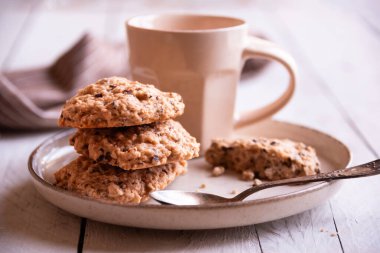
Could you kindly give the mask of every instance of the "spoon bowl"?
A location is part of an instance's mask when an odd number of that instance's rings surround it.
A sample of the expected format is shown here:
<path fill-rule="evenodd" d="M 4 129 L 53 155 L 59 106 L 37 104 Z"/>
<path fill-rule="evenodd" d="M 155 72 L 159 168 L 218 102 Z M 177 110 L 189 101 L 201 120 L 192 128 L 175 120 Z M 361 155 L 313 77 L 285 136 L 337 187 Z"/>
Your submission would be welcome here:
<path fill-rule="evenodd" d="M 205 193 L 197 192 L 190 192 L 174 190 L 160 190 L 162 191 L 157 191 L 150 193 L 150 196 L 158 202 L 162 204 L 183 205 L 200 205 L 214 203 L 222 203 L 234 201 L 231 199 L 222 197 L 217 195 Z"/>

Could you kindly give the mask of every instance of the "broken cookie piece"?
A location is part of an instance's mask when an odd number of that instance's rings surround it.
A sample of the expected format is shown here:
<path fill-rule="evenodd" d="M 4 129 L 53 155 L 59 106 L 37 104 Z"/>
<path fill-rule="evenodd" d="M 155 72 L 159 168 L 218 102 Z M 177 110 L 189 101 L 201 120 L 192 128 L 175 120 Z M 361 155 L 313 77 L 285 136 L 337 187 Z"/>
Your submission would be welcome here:
<path fill-rule="evenodd" d="M 228 169 L 237 171 L 242 173 L 243 178 L 252 180 L 255 176 L 261 179 L 272 180 L 276 180 L 316 174 L 320 172 L 320 164 L 315 150 L 311 147 L 299 142 L 295 142 L 287 139 L 282 139 L 254 138 L 252 139 L 242 139 L 230 140 L 218 139 L 214 140 L 205 155 L 206 161 L 214 166 L 222 166 Z"/>

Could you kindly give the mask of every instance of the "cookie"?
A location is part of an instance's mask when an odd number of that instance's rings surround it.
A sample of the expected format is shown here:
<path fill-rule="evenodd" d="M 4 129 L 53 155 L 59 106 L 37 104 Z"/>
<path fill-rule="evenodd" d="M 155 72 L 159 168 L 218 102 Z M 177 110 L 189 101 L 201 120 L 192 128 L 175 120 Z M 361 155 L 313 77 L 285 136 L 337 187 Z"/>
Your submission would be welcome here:
<path fill-rule="evenodd" d="M 282 140 L 262 138 L 248 139 L 226 140 L 220 139 L 214 140 L 205 155 L 206 161 L 215 166 L 222 166 L 228 169 L 235 170 L 244 173 L 251 171 L 258 177 L 262 179 L 272 180 L 276 180 L 316 174 L 320 172 L 320 165 L 315 150 L 311 147 L 299 142 L 294 142 L 287 139 Z"/>
<path fill-rule="evenodd" d="M 142 84 L 136 81 L 131 81 L 125 78 L 117 77 L 111 77 L 98 80 L 96 83 L 89 85 L 82 89 L 73 97 L 66 101 L 57 125 L 63 127 L 86 128 L 96 128 L 119 127 L 147 124 L 158 121 L 172 119 L 183 114 L 184 110 L 184 104 L 180 95 L 175 93 L 160 91 L 152 85 Z"/>
<path fill-rule="evenodd" d="M 73 145 L 77 152 L 100 163 L 104 163 L 119 167 L 126 170 L 130 170 L 141 169 L 173 162 L 184 160 L 188 160 L 198 156 L 200 144 L 184 129 L 180 123 L 173 120 L 158 122 L 146 125 L 120 128 L 90 129 L 79 129 L 70 140 L 70 144 Z"/>
<path fill-rule="evenodd" d="M 55 185 L 66 190 L 74 192 L 97 200 L 119 204 L 138 203 L 145 201 L 149 198 L 149 193 L 153 191 L 163 189 L 174 180 L 176 176 L 180 175 L 186 172 L 186 162 L 182 161 L 177 163 L 172 163 L 143 170 L 133 171 L 128 171 L 108 165 L 97 163 L 85 157 L 81 156 L 65 166 L 55 173 L 55 177 L 56 181 Z"/>

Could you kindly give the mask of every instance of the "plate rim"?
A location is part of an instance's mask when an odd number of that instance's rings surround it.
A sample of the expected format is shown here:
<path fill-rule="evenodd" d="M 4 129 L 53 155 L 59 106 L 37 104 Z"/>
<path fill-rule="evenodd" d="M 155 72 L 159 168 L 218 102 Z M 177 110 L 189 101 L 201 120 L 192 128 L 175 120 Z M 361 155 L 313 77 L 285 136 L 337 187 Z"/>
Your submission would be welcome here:
<path fill-rule="evenodd" d="M 84 200 L 92 203 L 110 205 L 116 207 L 129 209 L 130 208 L 142 208 L 166 210 L 169 209 L 184 209 L 189 210 L 194 209 L 198 210 L 209 209 L 219 209 L 236 208 L 267 203 L 275 201 L 298 197 L 324 188 L 331 185 L 338 183 L 338 181 L 324 182 L 320 182 L 305 189 L 294 192 L 282 194 L 266 198 L 235 202 L 223 203 L 216 203 L 200 205 L 173 205 L 151 204 L 121 204 L 105 201 L 93 199 L 89 197 L 80 195 L 80 194 L 63 189 L 48 182 L 41 176 L 37 174 L 33 166 L 33 163 L 35 156 L 41 147 L 59 138 L 70 134 L 76 130 L 73 129 L 64 129 L 42 141 L 30 154 L 28 160 L 28 170 L 34 180 L 44 186 L 59 193 Z M 290 125 L 293 127 L 300 127 L 313 132 L 319 135 L 323 135 L 336 142 L 344 149 L 347 154 L 348 159 L 345 167 L 349 166 L 352 160 L 352 155 L 347 145 L 346 145 L 341 141 L 327 133 L 302 125 L 284 121 L 269 119 L 262 122 L 269 122 L 276 124 L 281 124 Z M 252 125 L 241 128 L 242 129 L 252 127 Z"/>

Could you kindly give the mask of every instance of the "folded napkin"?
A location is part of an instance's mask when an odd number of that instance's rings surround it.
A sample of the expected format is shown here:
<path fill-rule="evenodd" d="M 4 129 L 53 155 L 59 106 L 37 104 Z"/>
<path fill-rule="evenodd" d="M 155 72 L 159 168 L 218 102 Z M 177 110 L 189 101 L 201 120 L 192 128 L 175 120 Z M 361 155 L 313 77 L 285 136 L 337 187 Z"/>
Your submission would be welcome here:
<path fill-rule="evenodd" d="M 116 45 L 107 43 L 94 37 L 89 34 L 85 34 L 75 45 L 55 61 L 52 66 L 21 71 L 4 72 L 0 73 L 0 128 L 17 129 L 30 129 L 53 128 L 57 127 L 57 120 L 59 116 L 60 110 L 64 102 L 71 97 L 83 86 L 91 83 L 101 78 L 111 76 L 122 76 L 129 77 L 129 72 L 127 62 L 127 50 L 125 44 L 121 43 Z M 246 64 L 244 71 L 256 71 L 262 68 L 263 64 L 258 60 L 254 60 Z"/>

